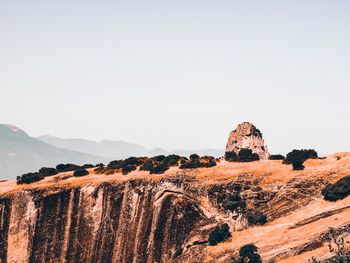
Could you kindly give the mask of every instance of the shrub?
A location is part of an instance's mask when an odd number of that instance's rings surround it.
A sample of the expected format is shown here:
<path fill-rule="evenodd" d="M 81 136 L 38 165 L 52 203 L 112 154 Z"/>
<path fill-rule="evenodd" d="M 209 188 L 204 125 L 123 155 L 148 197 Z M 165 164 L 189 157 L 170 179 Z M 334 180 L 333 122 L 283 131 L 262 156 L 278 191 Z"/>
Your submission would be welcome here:
<path fill-rule="evenodd" d="M 135 165 L 127 165 L 129 166 L 124 166 L 122 169 L 122 174 L 125 175 L 126 175 L 131 172 L 137 169 L 137 166 Z"/>
<path fill-rule="evenodd" d="M 173 154 L 171 155 L 166 156 L 164 160 L 162 161 L 164 162 L 169 166 L 173 166 L 177 165 L 179 161 L 182 158 L 178 155 Z"/>
<path fill-rule="evenodd" d="M 270 155 L 269 160 L 283 160 L 286 158 L 284 156 L 280 154 L 275 154 L 277 155 Z"/>
<path fill-rule="evenodd" d="M 346 176 L 336 182 L 337 183 L 332 184 L 328 184 L 321 192 L 324 197 L 325 200 L 330 201 L 336 201 L 342 199 L 343 199 L 349 195 L 350 195 L 350 176 Z"/>
<path fill-rule="evenodd" d="M 262 261 L 261 257 L 258 253 L 258 248 L 253 244 L 247 244 L 240 248 L 239 254 L 240 258 L 239 262 L 245 263 L 243 262 L 258 263 L 262 263 Z"/>
<path fill-rule="evenodd" d="M 34 173 L 27 173 L 17 177 L 17 184 L 28 184 L 39 181 L 45 178 L 40 174 L 37 172 Z"/>
<path fill-rule="evenodd" d="M 179 168 L 182 169 L 192 169 L 204 167 L 207 168 L 211 167 L 216 166 L 216 160 L 214 157 L 210 156 L 206 156 L 200 157 L 196 154 L 192 154 L 190 157 L 190 160 L 182 159 L 180 161 L 181 164 Z"/>
<path fill-rule="evenodd" d="M 85 164 L 79 167 L 82 169 L 85 169 L 94 168 L 95 166 L 91 164 Z"/>
<path fill-rule="evenodd" d="M 267 223 L 267 216 L 263 213 L 259 211 L 248 211 L 247 216 L 247 218 L 249 225 L 263 225 Z"/>
<path fill-rule="evenodd" d="M 213 229 L 209 235 L 209 239 L 208 241 L 211 246 L 213 246 L 225 240 L 232 235 L 230 234 L 229 230 L 229 228 L 228 224 L 222 224 L 221 227 L 218 226 Z"/>
<path fill-rule="evenodd" d="M 54 168 L 42 167 L 39 171 L 39 175 L 40 173 L 43 177 L 55 175 L 59 172 Z"/>
<path fill-rule="evenodd" d="M 222 205 L 224 209 L 232 211 L 236 210 L 238 208 L 244 208 L 246 205 L 246 203 L 244 202 L 239 194 L 234 194 L 236 195 L 232 195 L 227 199 L 223 201 Z"/>
<path fill-rule="evenodd" d="M 77 169 L 79 170 L 75 170 L 73 174 L 73 176 L 80 177 L 88 175 L 90 173 L 85 169 Z"/>
<path fill-rule="evenodd" d="M 56 166 L 56 170 L 59 172 L 65 172 L 72 171 L 76 170 L 80 168 L 78 165 L 67 163 L 69 164 L 60 164 Z"/>
<path fill-rule="evenodd" d="M 231 151 L 227 151 L 229 152 L 225 152 L 225 160 L 231 162 L 236 162 L 238 161 L 238 157 L 236 153 L 237 152 Z"/>
<path fill-rule="evenodd" d="M 260 159 L 258 154 L 254 153 L 253 153 L 251 149 L 241 149 L 239 153 L 238 154 L 238 158 L 240 162 L 249 162 L 258 161 Z"/>
<path fill-rule="evenodd" d="M 288 153 L 283 163 L 286 164 L 291 164 L 295 161 L 301 161 L 302 163 L 308 159 L 314 159 L 318 158 L 318 155 L 316 151 L 312 149 L 306 150 L 307 149 L 304 149 L 300 150 L 293 150 L 292 152 Z"/>
<path fill-rule="evenodd" d="M 154 168 L 154 166 L 152 160 L 148 160 L 148 161 L 141 165 L 140 168 L 141 171 L 149 171 Z"/>
<path fill-rule="evenodd" d="M 164 162 L 160 163 L 160 164 L 156 166 L 151 169 L 150 168 L 150 173 L 153 174 L 162 174 L 169 169 L 169 166 L 165 163 Z"/>
<path fill-rule="evenodd" d="M 198 154 L 191 154 L 189 158 L 190 158 L 190 160 L 194 162 L 195 161 L 199 161 L 200 158 Z"/>
<path fill-rule="evenodd" d="M 293 170 L 304 170 L 305 166 L 304 166 L 302 161 L 298 160 L 295 160 L 292 162 Z"/>
<path fill-rule="evenodd" d="M 153 160 L 157 162 L 162 162 L 166 157 L 163 155 L 160 155 L 152 157 L 152 161 Z"/>

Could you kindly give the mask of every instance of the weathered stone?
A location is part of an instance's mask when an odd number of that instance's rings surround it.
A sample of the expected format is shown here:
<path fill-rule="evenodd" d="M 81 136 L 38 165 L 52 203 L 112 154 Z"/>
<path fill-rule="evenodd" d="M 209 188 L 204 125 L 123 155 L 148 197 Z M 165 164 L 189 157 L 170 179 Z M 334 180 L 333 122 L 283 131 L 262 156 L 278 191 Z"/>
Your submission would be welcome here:
<path fill-rule="evenodd" d="M 253 153 L 259 154 L 260 160 L 268 160 L 270 155 L 262 137 L 262 133 L 253 124 L 248 122 L 245 122 L 238 125 L 236 129 L 230 133 L 226 148 L 226 152 L 233 151 L 238 154 L 241 149 L 251 149 Z"/>

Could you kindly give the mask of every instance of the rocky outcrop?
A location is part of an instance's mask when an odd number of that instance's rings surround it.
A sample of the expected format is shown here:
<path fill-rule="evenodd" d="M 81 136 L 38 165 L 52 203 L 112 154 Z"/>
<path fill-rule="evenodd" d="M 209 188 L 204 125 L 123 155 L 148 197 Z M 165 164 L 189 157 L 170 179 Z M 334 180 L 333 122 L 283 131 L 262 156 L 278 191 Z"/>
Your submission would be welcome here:
<path fill-rule="evenodd" d="M 263 211 L 272 219 L 286 214 L 310 202 L 320 188 L 318 180 L 308 185 L 302 182 L 287 184 L 288 188 L 282 193 L 273 184 L 268 188 L 260 188 L 260 180 L 249 174 L 240 176 L 231 182 L 222 184 L 200 185 L 197 179 L 184 173 L 158 180 L 136 179 L 119 182 L 103 182 L 97 185 L 83 185 L 79 187 L 65 188 L 52 187 L 45 189 L 24 190 L 8 196 L 0 197 L 0 262 L 125 262 L 144 263 L 163 262 L 188 262 L 195 263 L 204 262 L 206 243 L 210 230 L 217 224 L 228 223 L 232 232 L 248 228 L 245 212 L 246 209 Z M 248 206 L 241 211 L 232 213 L 223 209 L 222 202 L 233 194 L 240 194 Z M 298 194 L 300 184 L 305 185 L 304 194 Z M 288 196 L 293 196 L 293 204 L 288 203 Z"/>
<path fill-rule="evenodd" d="M 236 129 L 230 133 L 228 141 L 226 147 L 226 152 L 233 151 L 238 154 L 241 149 L 251 149 L 253 153 L 255 153 L 259 155 L 260 160 L 265 160 L 269 159 L 269 153 L 267 147 L 264 142 L 262 135 L 259 129 L 256 128 L 253 124 L 248 122 L 245 122 L 238 125 Z"/>

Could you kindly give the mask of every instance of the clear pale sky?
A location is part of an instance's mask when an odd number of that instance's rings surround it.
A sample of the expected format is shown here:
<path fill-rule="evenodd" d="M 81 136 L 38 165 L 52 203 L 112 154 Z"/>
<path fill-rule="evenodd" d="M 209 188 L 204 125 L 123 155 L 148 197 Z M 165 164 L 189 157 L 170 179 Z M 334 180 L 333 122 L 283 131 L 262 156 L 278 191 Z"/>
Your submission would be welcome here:
<path fill-rule="evenodd" d="M 322 153 L 350 150 L 350 1 L 329 0 L 289 1 L 178 0 L 174 1 L 66 1 L 0 0 L 0 123 L 10 123 L 20 127 L 33 136 L 48 134 L 67 138 L 76 137 L 96 140 L 115 139 L 137 143 L 150 147 L 181 148 L 224 148 L 229 132 L 241 121 L 252 121 L 262 132 L 272 153 L 285 153 L 294 148 L 314 148 Z"/>

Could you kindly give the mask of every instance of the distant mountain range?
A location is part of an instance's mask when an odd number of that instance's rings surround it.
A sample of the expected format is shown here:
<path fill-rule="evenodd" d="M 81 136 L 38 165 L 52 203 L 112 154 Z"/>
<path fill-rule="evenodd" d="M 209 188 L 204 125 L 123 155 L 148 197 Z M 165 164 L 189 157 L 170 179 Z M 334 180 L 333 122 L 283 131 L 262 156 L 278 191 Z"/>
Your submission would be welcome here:
<path fill-rule="evenodd" d="M 149 149 L 139 145 L 121 141 L 104 140 L 99 142 L 81 139 L 64 139 L 48 135 L 42 136 L 38 138 L 31 137 L 24 131 L 14 126 L 5 124 L 0 124 L 0 179 L 9 178 L 14 178 L 24 173 L 36 171 L 42 167 L 54 167 L 58 164 L 65 163 L 83 164 L 88 163 L 107 163 L 112 160 L 126 158 L 132 156 L 152 156 L 164 154 L 165 155 L 174 153 L 183 156 L 188 156 L 193 153 L 218 157 L 223 155 L 223 151 L 214 149 L 190 150 L 165 150 L 161 148 Z"/>
<path fill-rule="evenodd" d="M 9 178 L 13 178 L 24 173 L 37 171 L 40 168 L 44 166 L 54 167 L 58 164 L 63 163 L 74 163 L 78 164 L 107 162 L 111 159 L 104 157 L 65 149 L 61 149 L 48 144 L 38 139 L 31 137 L 24 131 L 14 126 L 2 124 L 0 124 L 0 179 Z"/>
<path fill-rule="evenodd" d="M 69 150 L 87 153 L 114 159 L 121 159 L 126 158 L 132 156 L 146 156 L 165 155 L 174 153 L 183 156 L 188 156 L 193 153 L 196 153 L 200 155 L 209 155 L 219 157 L 223 155 L 224 150 L 211 149 L 189 150 L 167 150 L 160 148 L 149 149 L 140 145 L 129 143 L 124 141 L 120 141 L 104 140 L 99 142 L 82 139 L 65 139 L 48 135 L 38 137 L 38 139 L 46 143 L 59 148 L 69 149 Z"/>

